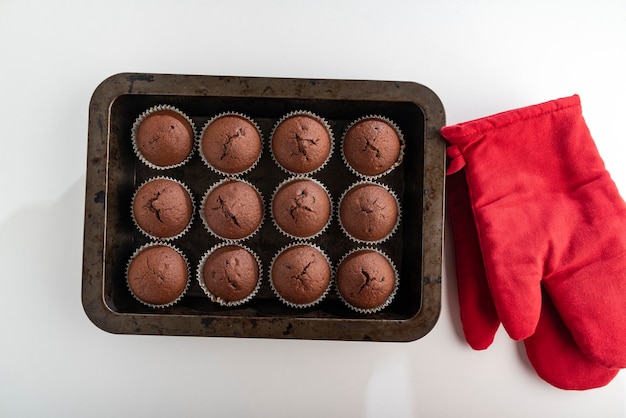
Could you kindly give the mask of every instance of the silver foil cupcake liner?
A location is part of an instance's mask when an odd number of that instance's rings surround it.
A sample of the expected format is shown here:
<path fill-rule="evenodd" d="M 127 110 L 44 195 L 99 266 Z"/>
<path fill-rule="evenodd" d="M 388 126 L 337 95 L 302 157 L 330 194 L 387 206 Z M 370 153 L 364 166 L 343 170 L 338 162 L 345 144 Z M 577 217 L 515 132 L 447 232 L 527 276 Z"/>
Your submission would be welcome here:
<path fill-rule="evenodd" d="M 199 214 L 206 231 L 210 233 L 214 237 L 229 243 L 238 243 L 246 240 L 254 236 L 262 227 L 265 220 L 265 198 L 258 188 L 249 181 L 233 176 L 218 181 L 210 186 L 204 194 L 201 200 Z M 212 191 L 219 186 L 226 183 L 230 182 L 235 181 L 246 184 L 253 188 L 259 196 L 261 200 L 261 204 L 263 211 L 261 221 L 255 230 L 245 237 L 239 238 L 227 238 L 220 235 L 214 231 L 209 225 L 204 214 L 204 208 L 207 198 Z"/>
<path fill-rule="evenodd" d="M 157 170 L 164 170 L 176 168 L 184 165 L 192 158 L 197 140 L 197 134 L 195 125 L 192 120 L 192 119 L 179 109 L 170 105 L 161 104 L 161 105 L 152 106 L 139 115 L 134 122 L 131 131 L 131 141 L 134 152 L 141 162 L 150 168 Z M 177 164 L 165 166 L 159 166 L 147 160 L 141 153 L 137 145 L 137 132 L 139 127 L 145 118 L 151 114 L 162 110 L 168 110 L 176 113 L 183 117 L 190 125 L 193 133 L 192 142 L 192 147 L 186 159 Z"/>
<path fill-rule="evenodd" d="M 192 225 L 196 208 L 193 195 L 189 187 L 180 180 L 167 176 L 156 176 L 147 179 L 137 187 L 131 200 L 130 210 L 133 223 L 142 234 L 148 238 L 157 241 L 171 241 L 180 238 L 188 232 Z M 173 236 L 169 237 L 159 237 L 151 234 L 143 229 L 136 220 L 133 208 L 135 199 L 138 192 L 142 187 L 152 181 L 161 179 L 172 181 L 182 186 L 189 196 L 191 201 L 192 209 L 191 213 L 192 213 L 191 217 L 185 229 Z"/>
<path fill-rule="evenodd" d="M 136 250 L 127 262 L 125 271 L 126 287 L 134 299 L 146 306 L 157 309 L 165 308 L 173 306 L 181 300 L 189 288 L 191 272 L 189 262 L 185 254 L 177 247 L 167 242 L 151 242 L 143 245 L 136 249 Z M 186 286 L 179 296 L 173 301 L 169 303 L 161 305 L 157 305 L 148 303 L 139 298 L 132 290 L 128 281 L 129 269 L 131 263 L 136 256 L 146 249 L 158 246 L 166 246 L 176 251 L 183 259 L 187 267 L 187 281 Z"/>
<path fill-rule="evenodd" d="M 294 240 L 311 240 L 316 238 L 323 234 L 328 228 L 333 218 L 334 208 L 332 197 L 329 191 L 323 183 L 314 178 L 309 177 L 305 175 L 298 175 L 286 179 L 283 181 L 275 188 L 270 201 L 270 217 L 275 228 L 285 236 Z M 320 186 L 324 191 L 328 197 L 330 205 L 329 218 L 325 225 L 319 231 L 312 235 L 304 237 L 295 236 L 282 229 L 275 219 L 273 210 L 274 200 L 277 192 L 284 186 L 294 181 L 303 181 L 301 180 L 310 181 Z"/>
<path fill-rule="evenodd" d="M 356 312 L 363 314 L 371 314 L 379 312 L 389 306 L 396 296 L 399 285 L 399 275 L 395 264 L 387 254 L 376 248 L 367 246 L 363 246 L 352 249 L 343 256 L 337 265 L 334 273 L 335 279 L 334 284 L 336 292 L 339 298 L 347 307 Z M 338 283 L 338 275 L 339 269 L 343 262 L 351 255 L 360 251 L 373 251 L 378 253 L 384 257 L 388 261 L 394 272 L 394 286 L 392 291 L 383 304 L 376 307 L 368 309 L 359 308 L 351 304 L 344 298 L 339 290 Z"/>
<path fill-rule="evenodd" d="M 284 304 L 290 307 L 300 309 L 312 307 L 318 304 L 325 299 L 333 286 L 333 277 L 334 271 L 332 262 L 326 253 L 317 245 L 303 241 L 297 241 L 284 246 L 274 255 L 270 264 L 268 272 L 269 282 L 271 288 L 275 296 Z M 303 246 L 310 247 L 320 252 L 321 254 L 326 260 L 328 264 L 330 272 L 330 277 L 328 285 L 322 295 L 312 302 L 304 304 L 297 304 L 283 298 L 277 290 L 274 285 L 272 276 L 274 265 L 279 256 L 287 250 L 299 246 Z"/>
<path fill-rule="evenodd" d="M 354 242 L 358 244 L 373 245 L 380 244 L 386 241 L 395 234 L 399 227 L 402 217 L 402 208 L 399 200 L 395 192 L 386 185 L 381 183 L 367 180 L 363 180 L 354 183 L 344 191 L 340 198 L 335 215 L 338 221 L 340 227 L 344 234 Z M 373 185 L 382 187 L 392 196 L 396 203 L 397 207 L 397 219 L 391 231 L 384 237 L 378 240 L 370 241 L 358 239 L 350 234 L 346 229 L 342 222 L 340 214 L 341 206 L 344 198 L 352 189 L 364 185 Z"/>
<path fill-rule="evenodd" d="M 262 263 L 258 255 L 247 246 L 231 242 L 222 242 L 207 250 L 201 258 L 196 271 L 196 279 L 206 296 L 213 302 L 226 307 L 232 307 L 239 306 L 251 300 L 258 292 L 261 286 L 263 274 Z M 216 250 L 229 246 L 233 246 L 241 248 L 245 250 L 251 254 L 257 263 L 259 275 L 256 286 L 253 291 L 244 298 L 233 301 L 229 301 L 215 295 L 208 289 L 204 280 L 203 273 L 204 267 L 207 260 Z"/>
<path fill-rule="evenodd" d="M 353 121 L 348 125 L 343 134 L 340 149 L 341 157 L 345 166 L 354 174 L 362 179 L 371 180 L 378 179 L 388 174 L 402 163 L 406 146 L 406 142 L 400 129 L 392 120 L 380 115 L 368 115 L 359 118 Z M 345 140 L 345 136 L 352 127 L 359 123 L 369 119 L 379 120 L 389 125 L 397 134 L 400 142 L 400 148 L 398 157 L 395 163 L 385 171 L 376 175 L 367 175 L 359 172 L 353 167 L 349 163 L 346 158 L 343 145 Z"/>
<path fill-rule="evenodd" d="M 261 159 L 263 152 L 263 147 L 265 142 L 263 134 L 257 123 L 250 117 L 245 114 L 236 112 L 221 112 L 210 119 L 204 124 L 199 134 L 196 138 L 196 147 L 203 163 L 206 166 L 217 174 L 228 177 L 236 177 L 245 175 L 254 169 L 258 164 Z M 209 162 L 202 151 L 202 142 L 204 134 L 208 126 L 215 121 L 226 116 L 237 116 L 251 123 L 255 128 L 260 136 L 261 144 L 259 155 L 251 166 L 244 170 L 233 173 L 229 173 L 219 169 Z"/>
<path fill-rule="evenodd" d="M 296 110 L 288 113 L 281 117 L 274 125 L 268 143 L 269 141 L 270 154 L 274 163 L 286 173 L 293 176 L 311 175 L 320 171 L 328 164 L 333 154 L 335 141 L 332 129 L 327 121 L 322 117 L 312 112 L 304 110 Z M 275 132 L 279 125 L 286 120 L 295 116 L 307 116 L 316 120 L 322 124 L 328 132 L 330 140 L 330 145 L 329 154 L 321 166 L 315 169 L 304 173 L 300 173 L 289 170 L 279 163 L 274 154 L 272 144 Z"/>

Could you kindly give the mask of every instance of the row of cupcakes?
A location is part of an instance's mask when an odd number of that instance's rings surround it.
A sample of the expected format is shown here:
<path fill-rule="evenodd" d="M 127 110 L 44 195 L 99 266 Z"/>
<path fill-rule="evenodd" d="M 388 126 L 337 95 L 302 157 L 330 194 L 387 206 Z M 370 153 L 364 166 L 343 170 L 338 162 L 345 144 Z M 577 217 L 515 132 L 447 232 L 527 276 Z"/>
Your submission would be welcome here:
<path fill-rule="evenodd" d="M 221 113 L 209 120 L 196 138 L 194 122 L 189 117 L 177 108 L 167 105 L 157 105 L 143 112 L 134 122 L 131 137 L 134 151 L 140 160 L 149 167 L 159 170 L 182 166 L 190 159 L 196 146 L 204 163 L 218 174 L 228 176 L 241 175 L 253 169 L 261 158 L 263 139 L 259 126 L 248 116 L 234 112 Z M 332 155 L 333 145 L 333 135 L 331 127 L 325 119 L 309 111 L 294 111 L 283 116 L 275 125 L 271 134 L 270 147 L 272 157 L 276 164 L 290 175 L 312 174 L 324 167 Z M 353 121 L 345 130 L 341 147 L 342 159 L 351 171 L 362 178 L 375 179 L 389 173 L 402 162 L 405 145 L 403 135 L 395 123 L 383 116 L 369 115 Z"/>
<path fill-rule="evenodd" d="M 386 308 L 394 298 L 398 287 L 398 274 L 394 264 L 384 252 L 367 247 L 357 248 L 349 252 L 343 257 L 334 271 L 330 260 L 319 247 L 304 243 L 293 243 L 279 250 L 272 260 L 268 273 L 270 285 L 277 298 L 290 307 L 303 308 L 314 306 L 325 298 L 333 284 L 340 299 L 354 311 L 362 313 L 374 313 Z M 134 298 L 146 306 L 161 308 L 172 306 L 180 301 L 190 286 L 190 270 L 189 263 L 183 252 L 171 244 L 153 243 L 140 247 L 129 260 L 126 271 L 127 286 Z M 196 271 L 196 279 L 208 298 L 219 305 L 229 307 L 242 305 L 252 299 L 258 292 L 263 274 L 260 259 L 253 251 L 242 245 L 224 243 L 209 249 L 201 259 Z"/>
<path fill-rule="evenodd" d="M 187 186 L 179 180 L 163 176 L 147 179 L 135 192 L 131 204 L 131 216 L 138 229 L 150 239 L 169 241 L 180 237 L 188 231 L 192 223 L 195 207 L 191 192 Z M 199 213 L 205 227 L 216 238 L 231 241 L 239 241 L 251 238 L 260 228 L 264 219 L 264 199 L 259 190 L 252 184 L 242 179 L 226 178 L 212 185 L 203 196 Z M 271 200 L 271 218 L 275 227 L 286 236 L 295 240 L 312 239 L 321 234 L 332 221 L 333 203 L 327 188 L 319 181 L 308 177 L 296 176 L 284 181 L 277 186 Z M 383 184 L 367 181 L 362 181 L 354 184 L 343 193 L 339 200 L 337 218 L 343 232 L 353 240 L 360 243 L 377 244 L 387 240 L 397 230 L 401 217 L 400 203 L 395 194 Z"/>

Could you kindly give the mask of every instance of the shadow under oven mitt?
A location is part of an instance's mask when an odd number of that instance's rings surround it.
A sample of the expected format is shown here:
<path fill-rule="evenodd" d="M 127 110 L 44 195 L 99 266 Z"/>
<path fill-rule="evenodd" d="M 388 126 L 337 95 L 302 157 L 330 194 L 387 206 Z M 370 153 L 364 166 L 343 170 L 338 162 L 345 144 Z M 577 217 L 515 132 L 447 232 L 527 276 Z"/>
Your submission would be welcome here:
<path fill-rule="evenodd" d="M 471 206 L 464 172 L 460 171 L 447 177 L 447 198 L 448 218 L 451 224 L 455 250 L 455 258 L 460 314 L 465 338 L 469 345 L 476 350 L 486 349 L 492 342 L 500 323 L 487 282 Z M 555 310 L 549 299 L 545 293 L 540 316 L 534 335 L 524 341 L 528 359 L 540 378 L 558 388 L 570 390 L 584 390 L 606 386 L 617 374 L 620 369 L 608 369 L 589 360 L 580 350 Z"/>
<path fill-rule="evenodd" d="M 449 174 L 464 168 L 475 225 L 489 288 L 498 317 L 511 337 L 516 340 L 526 340 L 535 333 L 542 309 L 542 286 L 547 293 L 563 323 L 584 355 L 594 362 L 608 368 L 626 368 L 626 206 L 604 165 L 582 116 L 579 96 L 572 96 L 460 124 L 442 128 L 441 133 L 451 144 L 450 154 L 456 156 L 450 163 Z"/>

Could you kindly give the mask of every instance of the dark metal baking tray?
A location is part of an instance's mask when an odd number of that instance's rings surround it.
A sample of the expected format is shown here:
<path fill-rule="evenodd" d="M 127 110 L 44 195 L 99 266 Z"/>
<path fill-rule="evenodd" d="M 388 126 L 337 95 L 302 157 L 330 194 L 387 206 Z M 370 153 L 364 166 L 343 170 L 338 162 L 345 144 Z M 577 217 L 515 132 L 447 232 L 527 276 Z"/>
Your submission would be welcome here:
<path fill-rule="evenodd" d="M 438 132 L 445 119 L 442 103 L 433 91 L 419 84 L 409 82 L 241 77 L 124 73 L 107 78 L 96 89 L 90 101 L 83 262 L 82 301 L 85 312 L 95 325 L 111 333 L 243 337 L 391 341 L 411 341 L 421 338 L 431 330 L 438 319 L 441 303 L 441 275 L 444 208 L 445 146 Z M 131 127 L 137 115 L 157 104 L 172 104 L 190 116 L 199 130 L 210 117 L 225 111 L 236 111 L 252 117 L 261 128 L 265 141 L 262 161 L 245 177 L 260 189 L 266 199 L 266 220 L 261 230 L 245 244 L 257 252 L 263 261 L 264 273 L 261 290 L 251 301 L 239 307 L 221 307 L 207 299 L 193 276 L 189 291 L 175 306 L 163 309 L 148 308 L 133 299 L 125 284 L 125 266 L 135 249 L 148 241 L 131 222 L 130 203 L 134 190 L 145 178 L 163 174 L 181 179 L 191 188 L 197 205 L 204 191 L 220 177 L 204 166 L 197 152 L 185 166 L 157 172 L 142 164 L 134 155 L 131 143 Z M 401 203 L 402 219 L 399 229 L 391 239 L 377 246 L 391 256 L 399 271 L 400 285 L 394 301 L 382 312 L 366 315 L 353 312 L 332 292 L 318 305 L 303 310 L 285 306 L 272 294 L 267 275 L 268 259 L 289 241 L 274 229 L 267 210 L 269 198 L 275 186 L 287 176 L 272 162 L 268 148 L 269 136 L 274 123 L 285 114 L 295 110 L 306 110 L 322 116 L 329 122 L 335 136 L 335 152 L 326 167 L 314 176 L 330 190 L 335 204 L 341 192 L 358 180 L 343 164 L 338 149 L 343 132 L 351 121 L 368 114 L 382 115 L 394 121 L 402 130 L 406 143 L 404 162 L 380 181 L 395 191 Z M 186 253 L 193 274 L 203 253 L 219 241 L 207 234 L 196 212 L 191 230 L 173 243 Z M 328 231 L 312 241 L 327 252 L 335 265 L 344 253 L 355 247 L 333 219 Z"/>

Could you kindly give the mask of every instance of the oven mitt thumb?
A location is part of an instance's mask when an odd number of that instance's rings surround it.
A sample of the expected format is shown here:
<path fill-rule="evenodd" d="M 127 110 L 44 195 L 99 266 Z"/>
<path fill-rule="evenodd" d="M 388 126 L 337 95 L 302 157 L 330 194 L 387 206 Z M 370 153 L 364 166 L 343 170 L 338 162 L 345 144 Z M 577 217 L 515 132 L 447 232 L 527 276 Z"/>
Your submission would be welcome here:
<path fill-rule="evenodd" d="M 583 118 L 578 95 L 442 128 L 441 133 L 451 144 L 451 154 L 455 156 L 449 168 L 451 172 L 464 168 L 472 211 L 489 289 L 500 321 L 513 339 L 524 340 L 535 333 L 542 309 L 542 287 L 547 292 L 565 326 L 584 355 L 594 362 L 608 368 L 626 368 L 626 205 L 605 168 Z"/>
<path fill-rule="evenodd" d="M 447 177 L 447 196 L 448 218 L 451 224 L 455 250 L 455 258 L 460 314 L 465 337 L 469 345 L 476 350 L 486 349 L 492 342 L 500 323 L 488 286 L 475 226 L 464 172 L 460 171 Z M 572 390 L 583 390 L 606 386 L 617 374 L 620 369 L 608 369 L 591 361 L 582 353 L 559 317 L 550 300 L 545 296 L 542 305 L 541 313 L 535 333 L 524 342 L 528 358 L 539 377 L 558 388 Z"/>
<path fill-rule="evenodd" d="M 500 321 L 490 293 L 486 277 L 471 206 L 464 172 L 460 171 L 448 176 L 446 182 L 446 195 L 448 218 L 451 228 L 455 252 L 455 260 L 460 316 L 464 335 L 467 342 L 474 350 L 484 350 L 490 346 L 500 325 Z"/>

